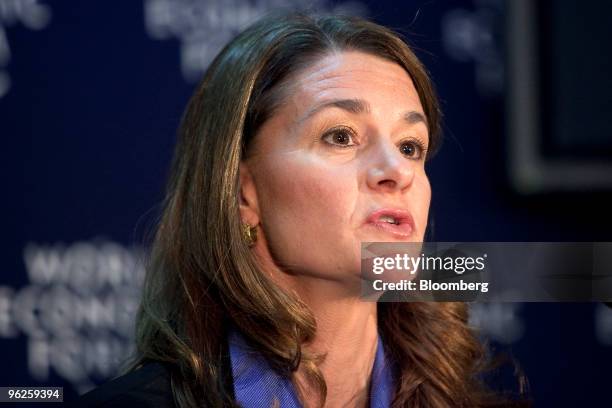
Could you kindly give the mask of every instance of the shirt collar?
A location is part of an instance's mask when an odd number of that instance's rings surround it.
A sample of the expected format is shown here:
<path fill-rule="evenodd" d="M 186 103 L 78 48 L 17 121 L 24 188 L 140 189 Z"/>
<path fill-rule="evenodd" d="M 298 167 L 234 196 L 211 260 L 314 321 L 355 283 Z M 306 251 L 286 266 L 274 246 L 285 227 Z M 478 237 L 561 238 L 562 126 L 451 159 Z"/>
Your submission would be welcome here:
<path fill-rule="evenodd" d="M 282 408 L 302 408 L 291 381 L 278 374 L 268 364 L 264 357 L 257 351 L 249 346 L 241 334 L 233 328 L 229 334 L 229 348 L 235 396 L 237 401 L 245 408 L 267 406 L 278 406 Z M 370 408 L 390 408 L 393 391 L 393 379 L 391 366 L 384 352 L 384 347 L 379 334 L 372 374 L 370 393 Z M 279 405 L 274 405 L 274 401 L 278 401 Z"/>

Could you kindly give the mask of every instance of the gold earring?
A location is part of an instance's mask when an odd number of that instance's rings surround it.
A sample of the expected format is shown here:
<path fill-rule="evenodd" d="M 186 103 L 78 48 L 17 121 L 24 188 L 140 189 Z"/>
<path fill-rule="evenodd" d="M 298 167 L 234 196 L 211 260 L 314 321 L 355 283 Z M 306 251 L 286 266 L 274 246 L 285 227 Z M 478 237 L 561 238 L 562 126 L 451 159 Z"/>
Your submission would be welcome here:
<path fill-rule="evenodd" d="M 243 235 L 245 240 L 249 247 L 255 246 L 254 245 L 257 240 L 257 227 L 255 226 L 251 226 L 250 224 L 246 223 L 242 223 Z"/>

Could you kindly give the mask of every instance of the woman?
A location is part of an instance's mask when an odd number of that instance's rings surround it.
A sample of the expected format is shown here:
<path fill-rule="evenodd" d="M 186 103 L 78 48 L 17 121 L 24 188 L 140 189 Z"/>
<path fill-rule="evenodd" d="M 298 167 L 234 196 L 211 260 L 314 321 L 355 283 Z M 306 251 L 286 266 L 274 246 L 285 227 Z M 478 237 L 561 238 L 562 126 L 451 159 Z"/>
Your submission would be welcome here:
<path fill-rule="evenodd" d="M 83 404 L 209 406 L 403 407 L 500 406 L 504 403 L 483 387 L 479 379 L 484 351 L 467 324 L 467 305 L 456 303 L 377 303 L 359 301 L 361 241 L 422 242 L 426 230 L 431 193 L 424 163 L 439 146 L 439 106 L 427 73 L 412 51 L 396 34 L 380 26 L 357 18 L 290 15 L 263 19 L 240 34 L 215 59 L 189 103 L 180 130 L 163 214 L 157 232 L 137 323 L 137 356 L 130 373 L 83 398 Z"/>

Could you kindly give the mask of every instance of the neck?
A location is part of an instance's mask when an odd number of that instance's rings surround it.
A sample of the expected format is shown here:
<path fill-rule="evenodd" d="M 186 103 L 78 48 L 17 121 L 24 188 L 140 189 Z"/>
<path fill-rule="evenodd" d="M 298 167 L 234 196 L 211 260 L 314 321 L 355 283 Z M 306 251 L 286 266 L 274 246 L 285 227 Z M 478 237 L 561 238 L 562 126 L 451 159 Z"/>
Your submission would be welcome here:
<path fill-rule="evenodd" d="M 325 379 L 327 387 L 326 407 L 368 407 L 369 382 L 375 357 L 378 337 L 376 303 L 363 301 L 357 295 L 348 295 L 339 282 L 312 278 L 299 277 L 291 286 L 303 302 L 307 304 L 314 315 L 317 323 L 317 330 L 314 340 L 306 346 L 307 351 L 325 356 L 318 367 Z M 303 380 L 304 370 L 300 367 L 297 378 L 305 396 L 318 394 L 312 392 Z M 318 402 L 316 398 L 312 401 L 305 401 L 307 407 L 316 406 Z"/>

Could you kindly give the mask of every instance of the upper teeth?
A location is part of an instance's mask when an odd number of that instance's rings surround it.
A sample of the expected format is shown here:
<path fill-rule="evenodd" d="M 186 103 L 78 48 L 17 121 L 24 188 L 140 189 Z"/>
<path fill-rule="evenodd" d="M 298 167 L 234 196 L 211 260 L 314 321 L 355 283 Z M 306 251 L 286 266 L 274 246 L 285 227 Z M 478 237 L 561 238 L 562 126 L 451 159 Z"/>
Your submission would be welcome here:
<path fill-rule="evenodd" d="M 379 220 L 382 221 L 390 223 L 397 224 L 398 222 L 392 216 L 386 215 L 384 215 L 380 217 Z"/>

